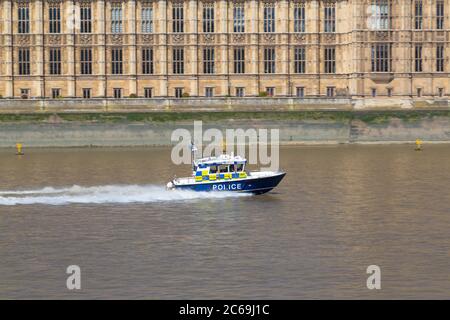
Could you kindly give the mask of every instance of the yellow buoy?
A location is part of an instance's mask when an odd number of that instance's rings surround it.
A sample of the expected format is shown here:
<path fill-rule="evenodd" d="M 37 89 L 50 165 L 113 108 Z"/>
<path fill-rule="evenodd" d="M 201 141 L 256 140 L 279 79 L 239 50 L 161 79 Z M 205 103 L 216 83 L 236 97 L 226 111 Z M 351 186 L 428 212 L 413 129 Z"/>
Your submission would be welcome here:
<path fill-rule="evenodd" d="M 21 143 L 17 143 L 16 146 L 16 155 L 22 155 L 24 154 L 22 150 L 23 145 Z"/>
<path fill-rule="evenodd" d="M 423 144 L 422 140 L 418 139 L 417 138 L 415 143 L 416 145 L 415 150 L 417 151 L 421 151 L 422 149 L 422 142 Z"/>

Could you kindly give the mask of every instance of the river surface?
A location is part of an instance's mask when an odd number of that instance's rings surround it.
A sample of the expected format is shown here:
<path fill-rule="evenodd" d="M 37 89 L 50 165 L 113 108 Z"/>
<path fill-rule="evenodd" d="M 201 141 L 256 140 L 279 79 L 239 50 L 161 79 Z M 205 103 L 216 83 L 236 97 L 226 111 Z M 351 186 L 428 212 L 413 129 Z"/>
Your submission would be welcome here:
<path fill-rule="evenodd" d="M 240 298 L 251 299 L 386 299 L 450 298 L 450 145 L 426 145 L 423 152 L 415 152 L 412 145 L 370 146 L 302 146 L 282 147 L 280 151 L 281 167 L 288 175 L 273 192 L 260 196 L 239 196 L 227 194 L 202 194 L 184 191 L 166 192 L 164 185 L 173 175 L 182 176 L 189 173 L 190 167 L 171 164 L 169 148 L 65 149 L 27 149 L 25 156 L 17 157 L 12 150 L 0 150 L 0 298 L 77 299 L 82 298 L 179 299 Z M 81 290 L 69 291 L 66 287 L 66 267 L 77 264 L 81 270 Z M 381 290 L 368 290 L 366 268 L 375 264 L 381 269 Z"/>

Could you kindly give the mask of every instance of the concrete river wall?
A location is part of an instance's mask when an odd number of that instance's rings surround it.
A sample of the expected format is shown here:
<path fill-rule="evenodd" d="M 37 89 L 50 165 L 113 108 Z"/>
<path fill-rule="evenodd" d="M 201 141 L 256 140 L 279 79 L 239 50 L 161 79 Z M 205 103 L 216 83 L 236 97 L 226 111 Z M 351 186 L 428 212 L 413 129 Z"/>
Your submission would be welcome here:
<path fill-rule="evenodd" d="M 413 142 L 417 139 L 433 142 L 450 142 L 450 112 L 436 115 L 420 115 L 406 118 L 385 115 L 371 116 L 348 117 L 310 116 L 305 118 L 265 119 L 253 119 L 249 117 L 240 120 L 235 114 L 232 119 L 209 119 L 203 121 L 203 132 L 209 128 L 216 128 L 222 131 L 225 136 L 225 129 L 279 129 L 281 144 L 319 144 L 342 143 L 399 143 Z M 55 115 L 44 121 L 6 121 L 0 122 L 0 147 L 14 147 L 16 143 L 21 143 L 26 147 L 74 147 L 97 146 L 159 146 L 176 144 L 171 139 L 172 132 L 177 129 L 184 128 L 193 132 L 193 119 L 146 121 L 68 121 Z"/>

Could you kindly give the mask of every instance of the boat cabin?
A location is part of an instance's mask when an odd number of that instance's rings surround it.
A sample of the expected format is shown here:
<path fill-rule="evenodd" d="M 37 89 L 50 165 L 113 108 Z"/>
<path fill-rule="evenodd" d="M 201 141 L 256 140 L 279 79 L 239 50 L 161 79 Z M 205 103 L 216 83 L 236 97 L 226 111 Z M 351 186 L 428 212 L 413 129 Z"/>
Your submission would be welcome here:
<path fill-rule="evenodd" d="M 212 157 L 200 159 L 194 161 L 193 173 L 196 182 L 205 181 L 210 181 L 235 179 L 246 178 L 248 174 L 245 172 L 245 168 L 247 160 L 239 156 L 234 156 L 222 155 L 218 157 Z"/>

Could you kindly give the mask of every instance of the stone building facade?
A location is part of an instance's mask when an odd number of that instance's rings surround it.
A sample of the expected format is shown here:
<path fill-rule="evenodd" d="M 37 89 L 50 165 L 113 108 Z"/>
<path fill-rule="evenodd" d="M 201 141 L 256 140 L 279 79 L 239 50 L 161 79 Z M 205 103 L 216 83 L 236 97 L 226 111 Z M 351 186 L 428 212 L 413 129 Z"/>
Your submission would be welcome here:
<path fill-rule="evenodd" d="M 450 94 L 450 0 L 220 0 L 0 0 L 0 95 L 4 98 L 81 98 L 128 97 L 227 96 L 256 96 L 261 95 L 311 97 L 398 97 L 447 98 Z"/>

